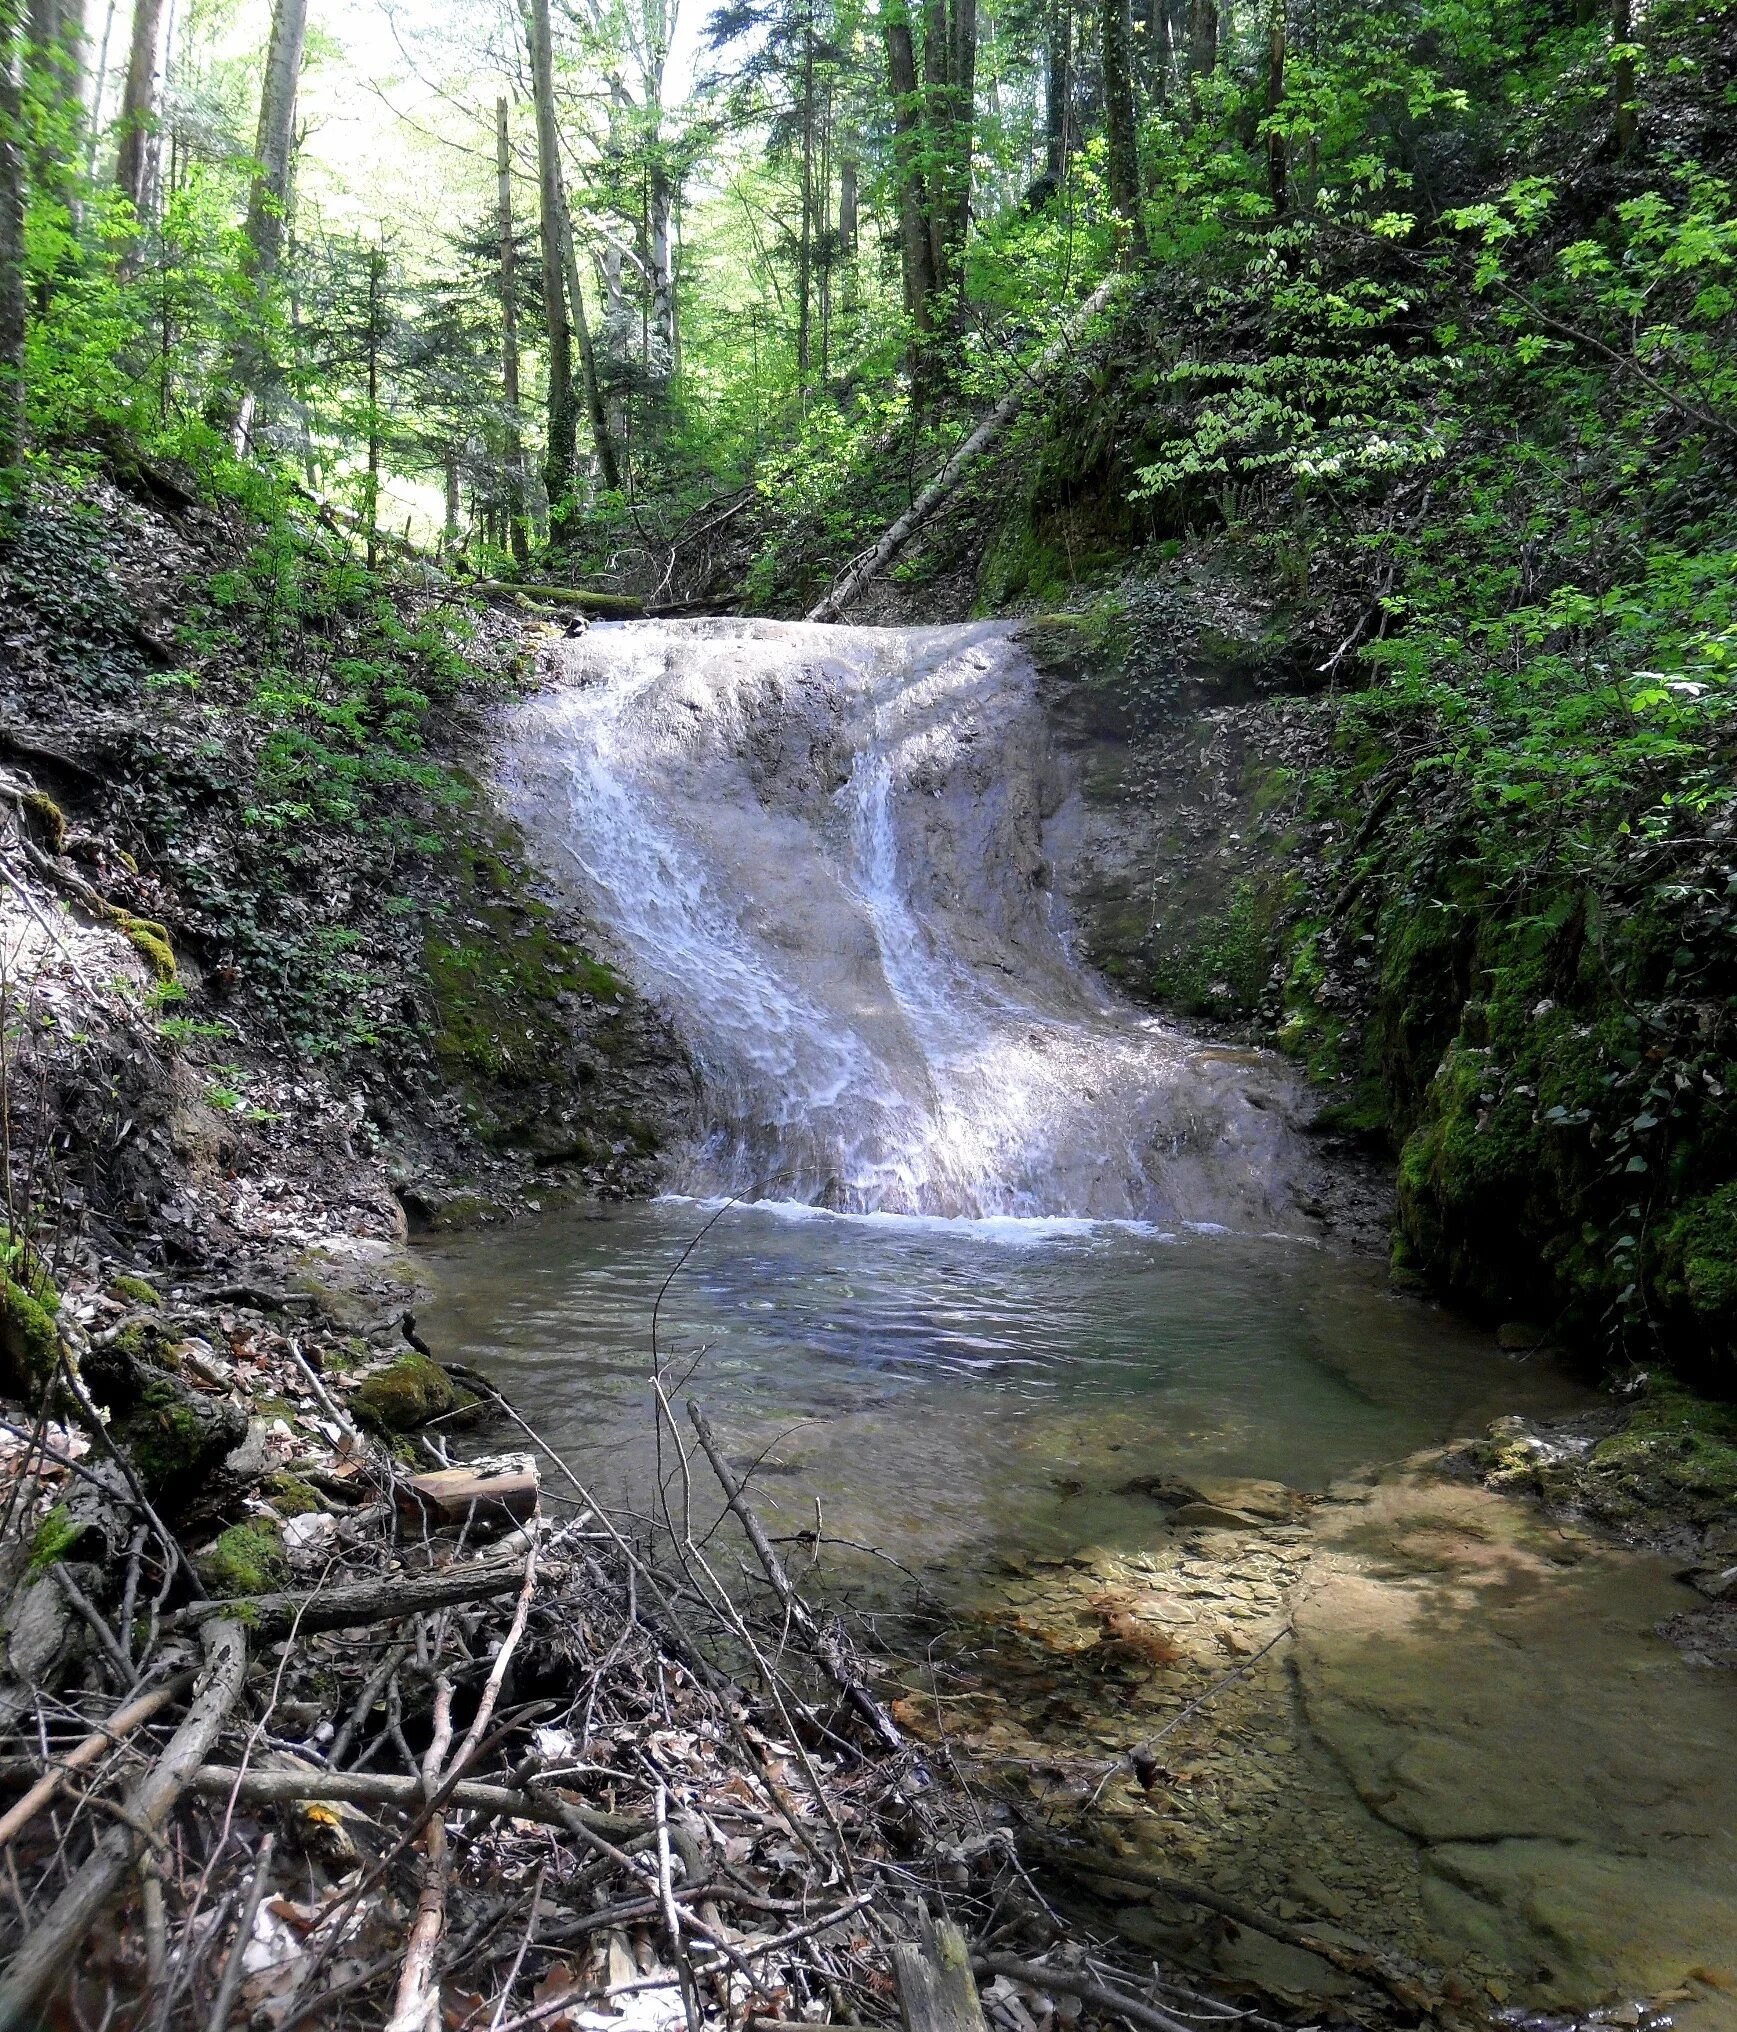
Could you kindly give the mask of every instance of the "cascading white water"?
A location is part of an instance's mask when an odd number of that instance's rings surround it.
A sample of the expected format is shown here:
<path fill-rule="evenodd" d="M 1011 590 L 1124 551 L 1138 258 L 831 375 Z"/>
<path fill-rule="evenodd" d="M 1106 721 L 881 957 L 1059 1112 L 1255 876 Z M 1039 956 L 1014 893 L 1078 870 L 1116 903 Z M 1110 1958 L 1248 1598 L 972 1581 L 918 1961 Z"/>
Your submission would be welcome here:
<path fill-rule="evenodd" d="M 1049 745 L 1029 663 L 1003 624 L 905 630 L 712 621 L 602 627 L 563 649 L 561 678 L 511 715 L 502 766 L 508 798 L 546 868 L 587 909 L 635 985 L 667 1006 L 701 1073 L 708 1124 L 676 1162 L 672 1186 L 860 1211 L 965 1215 L 1058 1215 L 1268 1225 L 1283 1221 L 1297 1155 L 1287 1074 L 1263 1055 L 1209 1046 L 1116 1002 L 1072 956 L 1050 878 L 1073 788 Z"/>

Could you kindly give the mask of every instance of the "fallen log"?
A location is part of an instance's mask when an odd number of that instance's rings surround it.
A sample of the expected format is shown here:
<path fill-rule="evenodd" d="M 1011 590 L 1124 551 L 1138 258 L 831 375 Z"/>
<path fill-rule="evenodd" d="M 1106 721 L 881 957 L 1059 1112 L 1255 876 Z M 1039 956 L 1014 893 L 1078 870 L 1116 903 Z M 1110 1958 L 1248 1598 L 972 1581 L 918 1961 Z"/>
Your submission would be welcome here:
<path fill-rule="evenodd" d="M 240 1618 L 258 1636 L 281 1635 L 293 1628 L 302 1636 L 404 1618 L 429 1610 L 495 1597 L 520 1589 L 526 1576 L 523 1559 L 484 1563 L 459 1563 L 426 1576 L 392 1575 L 322 1592 L 282 1592 L 192 1604 L 169 1619 L 170 1627 L 190 1627 L 223 1615 Z"/>
<path fill-rule="evenodd" d="M 523 598 L 553 605 L 570 607 L 605 618 L 642 618 L 645 613 L 645 604 L 638 597 L 535 582 L 476 580 L 461 583 L 463 590 L 492 598 Z"/>
<path fill-rule="evenodd" d="M 36 2005 L 56 1980 L 65 1974 L 71 1957 L 147 1843 L 154 1841 L 222 1727 L 241 1690 L 247 1661 L 246 1639 L 240 1622 L 227 1617 L 205 1632 L 208 1666 L 185 1719 L 164 1751 L 127 1798 L 118 1823 L 106 1831 L 87 1860 L 24 1941 L 0 1985 L 0 2032 L 32 2022 Z"/>
<path fill-rule="evenodd" d="M 1093 1981 L 1074 1971 L 1054 1968 L 1002 1955 L 977 1955 L 970 1964 L 975 1973 L 1003 1976 L 1027 1987 L 1070 1996 L 1116 2015 L 1147 2032 L 1199 2032 L 1199 2025 L 1185 2025 L 1182 2020 L 1126 1993 Z"/>
<path fill-rule="evenodd" d="M 804 617 L 811 622 L 836 622 L 864 587 L 897 557 L 921 527 L 956 492 L 971 464 L 1003 435 L 1025 403 L 1033 387 L 1058 367 L 1090 319 L 1105 307 L 1125 277 L 1116 273 L 1100 284 L 1022 378 L 1016 382 L 932 478 L 909 509 L 897 519 L 869 552 L 852 564 L 825 597 Z"/>

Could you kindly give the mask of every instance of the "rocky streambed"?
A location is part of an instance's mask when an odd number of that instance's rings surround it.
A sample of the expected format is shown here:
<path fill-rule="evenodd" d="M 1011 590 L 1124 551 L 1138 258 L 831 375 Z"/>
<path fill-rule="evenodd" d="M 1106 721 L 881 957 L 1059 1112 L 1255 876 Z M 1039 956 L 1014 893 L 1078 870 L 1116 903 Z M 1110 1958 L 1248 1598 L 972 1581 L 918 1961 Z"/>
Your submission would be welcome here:
<path fill-rule="evenodd" d="M 1462 1453 L 1421 1455 L 1309 1499 L 1272 1482 L 1201 1481 L 1156 1486 L 1165 1513 L 1141 1551 L 1087 1545 L 1068 1557 L 1009 1558 L 932 1676 L 911 1680 L 898 1712 L 1019 1797 L 1039 1830 L 1082 1846 L 1056 1852 L 1071 1890 L 1111 1912 L 1118 1933 L 1304 2003 L 1348 2002 L 1357 1979 L 1331 1955 L 1373 1943 L 1418 1980 L 1447 2016 L 1588 2014 L 1618 2024 L 1656 2013 L 1696 2028 L 1737 2025 L 1737 1765 L 1729 1755 L 1737 1684 L 1671 1640 L 1708 1606 L 1664 1559 L 1483 1485 Z M 1327 1956 L 1142 1885 L 1141 1876 L 1192 1880 L 1328 1944 Z"/>

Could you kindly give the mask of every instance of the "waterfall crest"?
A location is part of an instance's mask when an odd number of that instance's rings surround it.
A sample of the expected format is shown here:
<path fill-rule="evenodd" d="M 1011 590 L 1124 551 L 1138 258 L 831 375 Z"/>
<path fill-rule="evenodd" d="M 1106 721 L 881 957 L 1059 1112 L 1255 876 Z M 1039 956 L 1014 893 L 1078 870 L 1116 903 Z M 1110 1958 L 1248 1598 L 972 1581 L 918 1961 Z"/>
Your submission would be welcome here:
<path fill-rule="evenodd" d="M 1293 1227 L 1288 1184 L 1298 1169 L 1291 1074 L 1268 1055 L 1208 1044 L 1116 1000 L 1075 957 L 1051 876 L 1077 786 L 1050 747 L 1031 667 L 1010 627 L 997 623 L 903 630 L 715 620 L 611 625 L 563 647 L 560 678 L 510 714 L 501 764 L 507 798 L 548 874 L 583 906 L 635 986 L 667 1007 L 701 1074 L 708 1122 L 673 1165 L 672 1187 L 864 1212 L 1083 1217 Z"/>

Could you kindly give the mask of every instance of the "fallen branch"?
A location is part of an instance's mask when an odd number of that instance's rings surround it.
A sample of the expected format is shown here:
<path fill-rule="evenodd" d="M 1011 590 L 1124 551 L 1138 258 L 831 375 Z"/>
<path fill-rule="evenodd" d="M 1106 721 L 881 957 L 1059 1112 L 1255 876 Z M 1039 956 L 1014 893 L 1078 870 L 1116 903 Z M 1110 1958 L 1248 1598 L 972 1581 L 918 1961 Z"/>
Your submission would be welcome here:
<path fill-rule="evenodd" d="M 1030 1963 L 1002 1955 L 974 1955 L 971 1966 L 976 1972 L 1002 1976 L 1028 1987 L 1073 1997 L 1113 2013 L 1147 2032 L 1199 2032 L 1199 2025 L 1189 2025 L 1143 2001 L 1071 1971 Z"/>
<path fill-rule="evenodd" d="M 247 1659 L 246 1639 L 240 1622 L 225 1618 L 206 1632 L 208 1669 L 183 1722 L 160 1757 L 128 1797 L 119 1820 L 100 1838 L 93 1852 L 22 1945 L 0 1986 L 0 2032 L 28 2023 L 39 2000 L 65 1973 L 68 1961 L 148 1841 L 154 1840 L 222 1727 L 241 1690 Z"/>
<path fill-rule="evenodd" d="M 351 1771 L 243 1769 L 205 1764 L 191 1774 L 187 1789 L 200 1796 L 228 1798 L 254 1805 L 280 1805 L 306 1801 L 350 1804 L 409 1811 L 422 1807 L 429 1797 L 420 1776 Z M 654 1837 L 654 1823 L 623 1814 L 609 1813 L 522 1788 L 462 1779 L 442 1791 L 442 1806 L 566 1828 L 579 1821 L 590 1833 L 619 1841 Z"/>
<path fill-rule="evenodd" d="M 1106 306 L 1124 278 L 1119 272 L 1102 282 L 1030 368 L 1026 378 L 1016 382 L 932 478 L 909 509 L 895 521 L 869 553 L 853 565 L 806 617 L 809 622 L 837 621 L 866 584 L 890 564 L 927 520 L 956 492 L 969 466 L 1005 433 L 1035 386 L 1059 366 L 1090 319 Z"/>
<path fill-rule="evenodd" d="M 464 590 L 495 598 L 524 598 L 555 605 L 566 606 L 603 617 L 640 618 L 646 613 L 644 603 L 637 597 L 533 582 L 478 580 L 464 584 Z"/>
<path fill-rule="evenodd" d="M 4 1847 L 58 1792 L 66 1779 L 94 1763 L 101 1755 L 184 1694 L 193 1683 L 195 1675 L 186 1671 L 119 1709 L 51 1768 L 0 1818 L 0 1847 Z"/>
<path fill-rule="evenodd" d="M 495 1597 L 521 1588 L 526 1574 L 523 1560 L 509 1562 L 458 1564 L 428 1576 L 389 1575 L 347 1587 L 314 1593 L 284 1592 L 192 1604 L 170 1619 L 171 1628 L 196 1625 L 216 1616 L 238 1616 L 258 1635 L 280 1635 L 294 1627 L 303 1636 L 391 1620 L 400 1620 L 425 1611 Z"/>
<path fill-rule="evenodd" d="M 907 1747 L 905 1737 L 888 1712 L 850 1668 L 835 1634 L 821 1625 L 796 1590 L 778 1554 L 757 1519 L 698 1405 L 690 1399 L 687 1408 L 702 1447 L 725 1494 L 729 1509 L 737 1516 L 775 1592 L 783 1603 L 793 1625 L 809 1643 L 828 1677 L 870 1726 L 888 1752 L 899 1753 Z"/>

